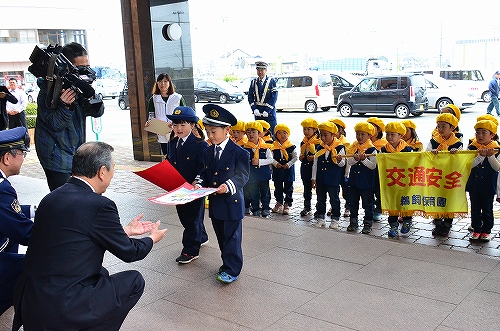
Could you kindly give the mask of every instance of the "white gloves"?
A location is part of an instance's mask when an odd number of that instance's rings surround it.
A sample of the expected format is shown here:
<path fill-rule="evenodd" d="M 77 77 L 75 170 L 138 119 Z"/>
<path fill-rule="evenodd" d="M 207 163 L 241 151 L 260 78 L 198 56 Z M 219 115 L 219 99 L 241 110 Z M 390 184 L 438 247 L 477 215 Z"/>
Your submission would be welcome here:
<path fill-rule="evenodd" d="M 254 113 L 254 116 L 258 116 L 258 117 L 262 116 L 258 109 L 255 109 L 253 113 Z"/>
<path fill-rule="evenodd" d="M 263 117 L 268 117 L 268 114 L 265 110 L 262 114 Z"/>

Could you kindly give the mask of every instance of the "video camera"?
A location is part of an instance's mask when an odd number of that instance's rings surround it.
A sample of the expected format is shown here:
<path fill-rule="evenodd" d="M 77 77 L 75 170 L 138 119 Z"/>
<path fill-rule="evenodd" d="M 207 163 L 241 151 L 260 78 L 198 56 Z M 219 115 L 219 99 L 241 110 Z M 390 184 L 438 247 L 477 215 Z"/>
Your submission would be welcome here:
<path fill-rule="evenodd" d="M 61 89 L 72 89 L 78 94 L 82 94 L 85 99 L 80 103 L 85 112 L 85 116 L 92 116 L 97 117 L 101 116 L 104 110 L 102 100 L 95 97 L 95 91 L 91 84 L 96 78 L 96 72 L 87 66 L 75 66 L 62 52 L 62 47 L 56 44 L 55 46 L 49 45 L 45 48 L 40 48 L 37 44 L 29 58 L 32 63 L 28 68 L 28 71 L 37 77 L 42 77 L 46 79 L 49 85 L 47 99 L 47 106 L 52 109 L 57 107 L 58 102 Z"/>

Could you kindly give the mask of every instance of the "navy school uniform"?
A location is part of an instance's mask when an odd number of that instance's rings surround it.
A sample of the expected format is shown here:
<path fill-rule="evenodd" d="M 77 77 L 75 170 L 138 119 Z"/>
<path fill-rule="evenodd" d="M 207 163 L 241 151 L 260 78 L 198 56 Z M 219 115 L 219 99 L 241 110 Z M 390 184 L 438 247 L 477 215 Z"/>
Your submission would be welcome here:
<path fill-rule="evenodd" d="M 242 220 L 244 216 L 244 198 L 243 189 L 249 178 L 249 153 L 229 139 L 221 154 L 218 162 L 215 161 L 215 146 L 211 145 L 204 153 L 204 159 L 205 167 L 201 172 L 198 180 L 200 185 L 207 187 L 218 187 L 222 184 L 226 184 L 228 188 L 228 192 L 224 194 L 213 194 L 209 196 L 209 215 L 212 221 L 213 227 L 217 237 L 223 263 L 218 272 L 225 272 L 232 276 L 238 276 L 241 271 L 243 261 L 243 257 L 241 248 L 242 232 Z"/>
<path fill-rule="evenodd" d="M 188 183 L 193 183 L 196 177 L 204 167 L 204 153 L 208 148 L 208 144 L 202 139 L 197 137 L 190 133 L 186 138 L 181 147 L 178 147 L 179 136 L 174 138 L 167 144 L 169 145 L 167 158 L 171 163 Z M 180 221 L 184 228 L 182 242 L 183 246 L 182 253 L 192 256 L 199 256 L 200 245 L 208 240 L 208 236 L 205 229 L 203 221 L 204 217 L 204 199 L 197 199 L 188 203 L 180 205 L 175 205 Z"/>
<path fill-rule="evenodd" d="M 480 233 L 485 233 L 490 234 L 494 224 L 493 204 L 494 196 L 496 193 L 496 189 L 498 173 L 491 165 L 487 157 L 478 156 L 475 158 L 482 158 L 479 164 L 473 167 L 466 185 L 466 189 L 469 193 L 471 208 L 471 225 L 475 232 Z M 477 150 L 477 146 L 471 145 L 467 148 L 470 150 Z M 498 158 L 498 150 L 493 157 Z"/>
<path fill-rule="evenodd" d="M 24 254 L 18 254 L 18 245 L 28 245 L 31 235 L 33 223 L 29 217 L 31 205 L 20 205 L 17 199 L 17 193 L 6 178 L 2 177 L 2 173 L 0 171 L 0 285 L 0 315 L 4 313 L 13 303 L 13 297 L 14 287 L 22 271 L 22 266 L 24 259 Z"/>
<path fill-rule="evenodd" d="M 330 198 L 330 204 L 332 209 L 331 214 L 332 218 L 339 219 L 340 215 L 340 200 L 339 196 L 341 183 L 344 179 L 344 168 L 345 158 L 338 164 L 333 161 L 331 157 L 331 153 L 328 152 L 316 158 L 313 168 L 313 173 L 312 177 L 315 177 L 317 198 L 316 215 L 319 218 L 324 219 L 326 212 L 326 205 L 327 193 Z M 345 148 L 343 145 L 339 145 L 335 148 L 338 154 L 345 154 Z"/>
<path fill-rule="evenodd" d="M 373 220 L 373 211 L 374 189 L 376 181 L 376 177 L 378 174 L 376 168 L 370 169 L 365 163 L 370 162 L 370 159 L 375 160 L 375 157 L 368 157 L 363 161 L 355 161 L 354 158 L 349 158 L 348 161 L 350 165 L 348 184 L 349 190 L 350 218 L 357 223 L 357 220 L 359 212 L 359 200 L 362 199 L 362 206 L 365 212 L 364 223 L 372 224 Z M 365 154 L 376 154 L 377 150 L 374 146 L 366 149 Z"/>
<path fill-rule="evenodd" d="M 314 161 L 308 161 L 306 156 L 313 156 L 315 155 L 308 150 L 307 153 L 301 161 L 300 173 L 304 189 L 303 197 L 304 199 L 304 209 L 311 210 L 312 190 L 312 185 L 311 181 L 312 177 L 312 169 Z M 319 144 L 314 146 L 317 151 Z M 305 142 L 301 142 L 300 144 L 301 148 L 304 143 Z"/>
<path fill-rule="evenodd" d="M 288 155 L 288 161 L 283 156 L 282 151 L 278 149 L 272 150 L 273 158 L 277 163 L 283 165 L 292 163 L 288 169 L 286 169 L 273 167 L 272 174 L 272 179 L 274 183 L 275 189 L 274 194 L 276 201 L 283 204 L 283 202 L 290 206 L 292 205 L 293 199 L 293 183 L 295 180 L 295 163 L 297 159 L 296 148 L 297 146 L 293 145 L 285 149 Z"/>
<path fill-rule="evenodd" d="M 259 166 L 250 165 L 250 161 L 254 154 L 253 148 L 245 148 L 251 157 L 249 161 L 250 167 L 249 179 L 244 188 L 246 198 L 249 199 L 251 211 L 255 214 L 259 214 L 261 210 L 261 204 L 262 206 L 262 211 L 266 211 L 270 210 L 270 203 L 271 197 L 269 183 L 271 179 L 271 174 L 272 154 L 269 148 L 259 148 Z"/>

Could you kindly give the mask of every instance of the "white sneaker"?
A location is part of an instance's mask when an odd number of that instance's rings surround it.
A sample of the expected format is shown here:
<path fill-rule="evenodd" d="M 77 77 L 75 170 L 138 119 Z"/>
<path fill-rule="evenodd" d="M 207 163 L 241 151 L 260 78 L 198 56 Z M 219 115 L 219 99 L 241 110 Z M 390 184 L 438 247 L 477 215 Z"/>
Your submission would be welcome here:
<path fill-rule="evenodd" d="M 326 222 L 325 219 L 315 219 L 318 221 L 315 223 L 315 227 L 322 228 L 320 227 L 324 227 L 326 226 Z"/>
<path fill-rule="evenodd" d="M 330 229 L 334 229 L 338 230 L 340 228 L 339 226 L 339 222 L 335 220 L 332 219 L 329 226 Z"/>

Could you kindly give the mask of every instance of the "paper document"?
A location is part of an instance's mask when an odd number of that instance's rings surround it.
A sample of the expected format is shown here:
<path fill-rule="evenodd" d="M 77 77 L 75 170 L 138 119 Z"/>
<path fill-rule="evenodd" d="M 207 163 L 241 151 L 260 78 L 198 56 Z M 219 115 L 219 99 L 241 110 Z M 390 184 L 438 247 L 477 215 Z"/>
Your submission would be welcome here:
<path fill-rule="evenodd" d="M 159 120 L 155 118 L 153 118 L 147 122 L 144 128 L 144 130 L 149 131 L 147 132 L 155 133 L 161 135 L 165 135 L 171 132 L 171 128 L 167 122 Z"/>
<path fill-rule="evenodd" d="M 214 192 L 218 189 L 216 188 L 202 188 L 195 190 L 193 186 L 187 183 L 181 186 L 174 190 L 160 196 L 153 198 L 149 198 L 148 200 L 154 203 L 168 205 L 175 205 L 184 204 L 195 200 L 201 198 Z"/>

